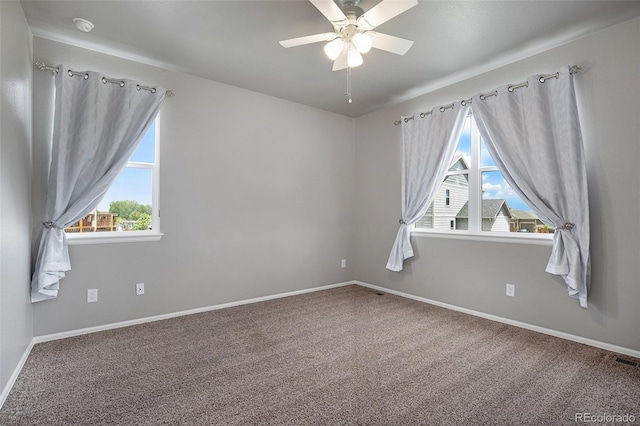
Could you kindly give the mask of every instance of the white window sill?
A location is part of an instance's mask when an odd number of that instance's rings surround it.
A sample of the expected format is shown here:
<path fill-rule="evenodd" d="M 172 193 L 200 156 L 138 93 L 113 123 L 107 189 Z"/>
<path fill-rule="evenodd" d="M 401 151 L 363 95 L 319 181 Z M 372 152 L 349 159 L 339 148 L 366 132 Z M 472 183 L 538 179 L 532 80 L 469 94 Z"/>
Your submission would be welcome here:
<path fill-rule="evenodd" d="M 136 231 L 130 232 L 110 232 L 74 234 L 67 234 L 67 239 L 68 245 L 102 244 L 117 243 L 150 242 L 159 241 L 164 234 L 156 232 Z"/>
<path fill-rule="evenodd" d="M 488 232 L 476 233 L 471 233 L 467 231 L 461 231 L 441 232 L 419 229 L 413 229 L 410 236 L 466 240 L 505 243 L 511 243 L 552 246 L 553 242 L 553 234 L 539 234 L 517 233 L 492 233 Z"/>

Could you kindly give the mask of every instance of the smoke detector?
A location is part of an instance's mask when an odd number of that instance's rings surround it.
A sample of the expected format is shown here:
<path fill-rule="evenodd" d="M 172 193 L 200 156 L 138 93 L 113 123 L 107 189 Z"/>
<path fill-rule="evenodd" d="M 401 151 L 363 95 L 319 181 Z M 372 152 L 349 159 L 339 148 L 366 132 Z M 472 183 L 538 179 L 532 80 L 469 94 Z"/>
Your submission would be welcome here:
<path fill-rule="evenodd" d="M 94 24 L 91 22 L 85 19 L 81 18 L 73 18 L 73 21 L 77 28 L 79 30 L 83 32 L 89 32 L 94 28 Z"/>

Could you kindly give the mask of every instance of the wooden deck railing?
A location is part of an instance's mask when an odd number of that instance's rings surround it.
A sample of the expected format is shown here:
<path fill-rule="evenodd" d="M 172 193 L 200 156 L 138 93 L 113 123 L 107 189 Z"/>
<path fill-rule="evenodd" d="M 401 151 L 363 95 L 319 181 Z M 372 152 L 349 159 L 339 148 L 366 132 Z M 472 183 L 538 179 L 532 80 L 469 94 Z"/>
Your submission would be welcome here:
<path fill-rule="evenodd" d="M 116 214 L 108 213 L 90 213 L 82 219 L 75 223 L 65 229 L 66 232 L 71 233 L 94 232 L 112 232 L 117 230 Z"/>

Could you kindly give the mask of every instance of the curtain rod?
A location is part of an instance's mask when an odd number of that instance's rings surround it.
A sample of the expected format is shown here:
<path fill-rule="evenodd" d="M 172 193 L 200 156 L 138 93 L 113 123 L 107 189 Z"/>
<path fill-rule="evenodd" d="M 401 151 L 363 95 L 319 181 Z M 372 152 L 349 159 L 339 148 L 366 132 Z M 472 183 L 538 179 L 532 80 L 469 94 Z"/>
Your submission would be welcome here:
<path fill-rule="evenodd" d="M 51 66 L 39 61 L 35 61 L 33 65 L 41 71 L 50 71 L 54 74 L 59 73 L 59 68 Z M 125 82 L 119 79 L 115 79 L 104 77 L 102 77 L 102 81 L 106 84 L 107 82 L 117 84 L 124 86 Z M 82 76 L 86 79 L 88 78 L 88 74 L 80 72 L 69 70 L 69 76 Z M 137 85 L 137 90 L 146 90 L 155 93 L 156 89 L 155 87 Z M 166 90 L 166 96 L 169 97 L 176 96 L 171 90 Z"/>
<path fill-rule="evenodd" d="M 511 85 L 508 86 L 508 91 L 512 92 L 516 89 L 523 87 L 528 87 L 528 80 L 520 83 Z M 539 81 L 543 83 L 548 79 L 553 78 L 559 78 L 559 72 L 546 75 L 539 77 Z M 495 90 L 491 92 L 481 94 L 479 99 L 483 100 L 492 96 L 497 96 L 498 92 Z M 581 67 L 577 65 L 573 65 L 569 67 L 570 74 L 575 74 L 581 71 Z M 437 109 L 443 113 L 446 109 L 450 109 L 454 107 L 454 103 L 451 103 L 444 106 L 441 106 Z M 467 99 L 460 100 L 461 105 L 465 106 L 468 104 L 472 103 L 472 98 Z M 423 118 L 427 115 L 432 114 L 433 110 L 426 112 L 421 112 L 419 117 Z M 403 119 L 405 123 L 414 118 L 412 117 L 406 117 Z M 402 120 L 393 121 L 396 126 L 402 123 Z"/>

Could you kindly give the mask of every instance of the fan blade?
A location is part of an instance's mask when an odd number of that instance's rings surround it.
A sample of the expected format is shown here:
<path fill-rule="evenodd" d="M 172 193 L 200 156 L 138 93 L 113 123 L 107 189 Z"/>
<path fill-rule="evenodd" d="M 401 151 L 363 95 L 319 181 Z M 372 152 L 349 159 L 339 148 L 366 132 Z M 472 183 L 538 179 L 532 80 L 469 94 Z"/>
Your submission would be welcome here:
<path fill-rule="evenodd" d="M 403 55 L 410 49 L 414 42 L 410 40 L 404 39 L 397 37 L 381 33 L 373 32 L 368 33 L 372 37 L 373 43 L 372 47 L 392 53 L 399 55 Z"/>
<path fill-rule="evenodd" d="M 356 20 L 359 27 L 365 30 L 371 30 L 385 22 L 413 7 L 418 4 L 418 0 L 384 0 L 365 13 Z"/>
<path fill-rule="evenodd" d="M 341 26 L 348 25 L 348 19 L 340 8 L 335 4 L 333 0 L 309 0 L 334 26 Z"/>
<path fill-rule="evenodd" d="M 340 70 L 345 69 L 348 67 L 348 49 L 344 48 L 340 55 L 334 62 L 333 66 L 332 71 L 336 71 Z"/>
<path fill-rule="evenodd" d="M 283 47 L 287 48 L 314 43 L 331 41 L 337 37 L 337 33 L 322 33 L 318 34 L 312 35 L 296 38 L 285 40 L 279 42 Z"/>

